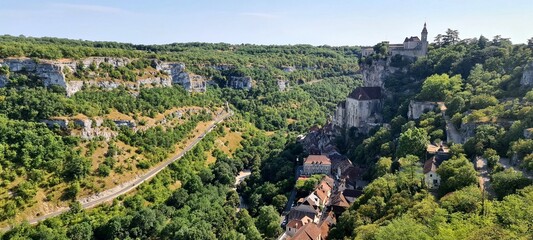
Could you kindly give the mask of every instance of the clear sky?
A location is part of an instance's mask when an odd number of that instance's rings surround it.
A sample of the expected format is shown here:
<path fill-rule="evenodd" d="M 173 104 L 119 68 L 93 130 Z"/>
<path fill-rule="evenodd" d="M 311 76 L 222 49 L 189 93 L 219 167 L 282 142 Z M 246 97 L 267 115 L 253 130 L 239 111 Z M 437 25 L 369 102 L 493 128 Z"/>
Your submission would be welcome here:
<path fill-rule="evenodd" d="M 533 36 L 533 0 L 407 0 L 397 1 L 375 0 L 214 0 L 96 0 L 92 1 L 72 0 L 0 0 L 0 34 L 35 36 L 47 36 L 78 39 L 115 41 L 145 44 L 157 44 L 177 42 L 213 42 L 271 44 L 354 45 L 372 45 L 380 41 L 387 40 L 392 43 L 401 42 L 407 36 L 420 35 L 423 23 L 427 20 L 430 42 L 438 33 L 443 33 L 448 28 L 459 30 L 461 38 L 478 37 L 482 34 L 490 39 L 496 35 L 510 38 L 515 43 L 523 43 Z"/>

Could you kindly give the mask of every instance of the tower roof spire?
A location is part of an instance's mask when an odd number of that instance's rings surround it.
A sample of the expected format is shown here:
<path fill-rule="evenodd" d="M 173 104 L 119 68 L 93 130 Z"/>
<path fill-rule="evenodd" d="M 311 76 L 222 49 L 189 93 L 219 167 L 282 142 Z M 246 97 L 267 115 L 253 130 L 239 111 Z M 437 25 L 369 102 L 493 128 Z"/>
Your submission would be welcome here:
<path fill-rule="evenodd" d="M 428 32 L 426 28 L 426 23 L 425 21 L 424 26 L 422 32 L 422 34 L 427 34 Z"/>

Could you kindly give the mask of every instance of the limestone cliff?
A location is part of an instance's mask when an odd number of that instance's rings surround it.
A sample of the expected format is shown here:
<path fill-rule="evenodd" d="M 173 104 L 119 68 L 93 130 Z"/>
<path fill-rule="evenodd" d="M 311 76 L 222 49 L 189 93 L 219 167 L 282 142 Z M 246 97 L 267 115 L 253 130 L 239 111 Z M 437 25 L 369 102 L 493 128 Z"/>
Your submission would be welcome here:
<path fill-rule="evenodd" d="M 185 64 L 181 63 L 167 63 L 159 61 L 154 61 L 154 65 L 156 66 L 156 69 L 164 72 L 168 74 L 171 78 L 172 84 L 177 84 L 183 86 L 187 91 L 194 92 L 205 92 L 206 90 L 207 83 L 206 79 L 202 76 L 189 73 L 185 71 Z"/>
<path fill-rule="evenodd" d="M 243 77 L 231 76 L 229 81 L 228 82 L 228 87 L 230 87 L 236 89 L 244 89 L 249 90 L 252 88 L 253 82 L 252 78 L 250 77 Z"/>
<path fill-rule="evenodd" d="M 133 60 L 126 58 L 91 57 L 79 61 L 73 60 L 40 60 L 36 61 L 28 58 L 11 58 L 0 60 L 0 66 L 5 65 L 9 67 L 10 72 L 21 72 L 34 74 L 42 80 L 45 87 L 52 85 L 57 85 L 65 88 L 68 97 L 79 91 L 84 87 L 88 87 L 93 86 L 108 90 L 123 86 L 131 90 L 137 90 L 141 87 L 147 85 L 153 86 L 168 87 L 174 84 L 178 84 L 182 85 L 189 91 L 205 91 L 206 86 L 205 81 L 201 76 L 194 76 L 184 71 L 185 67 L 183 63 L 170 63 L 156 62 L 156 69 L 168 73 L 169 76 L 154 74 L 143 77 L 134 82 L 121 81 L 117 80 L 72 80 L 68 81 L 65 76 L 65 72 L 75 73 L 80 63 L 86 68 L 93 64 L 98 66 L 102 63 L 110 64 L 114 68 L 125 66 Z M 0 87 L 5 87 L 8 82 L 8 77 L 4 75 L 0 75 Z"/>
<path fill-rule="evenodd" d="M 384 87 L 384 78 L 390 74 L 389 69 L 389 61 L 385 60 L 375 60 L 377 61 L 372 61 L 371 65 L 365 64 L 362 65 L 361 70 L 363 78 L 363 87 Z"/>
<path fill-rule="evenodd" d="M 524 70 L 520 83 L 523 86 L 532 86 L 533 84 L 533 62 L 531 62 L 525 66 L 524 69 Z"/>

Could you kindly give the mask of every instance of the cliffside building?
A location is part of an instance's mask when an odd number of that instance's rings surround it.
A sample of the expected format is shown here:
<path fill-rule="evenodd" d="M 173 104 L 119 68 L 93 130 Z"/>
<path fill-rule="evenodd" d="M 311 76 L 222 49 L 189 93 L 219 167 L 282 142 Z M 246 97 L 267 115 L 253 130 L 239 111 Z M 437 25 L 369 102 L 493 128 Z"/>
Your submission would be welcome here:
<path fill-rule="evenodd" d="M 423 29 L 421 33 L 421 39 L 417 36 L 406 37 L 403 43 L 397 44 L 388 44 L 389 48 L 388 49 L 388 54 L 392 56 L 397 55 L 407 56 L 412 57 L 418 57 L 427 55 L 428 46 L 428 42 L 427 37 L 428 33 L 425 22 Z M 374 47 L 361 47 L 362 56 L 364 57 L 368 56 L 374 53 Z"/>
<path fill-rule="evenodd" d="M 381 117 L 379 113 L 382 107 L 382 91 L 381 87 L 357 87 L 353 92 L 349 94 L 346 100 L 338 104 L 333 119 L 333 124 L 336 126 L 349 128 L 353 127 L 360 128 L 364 128 L 381 121 Z"/>

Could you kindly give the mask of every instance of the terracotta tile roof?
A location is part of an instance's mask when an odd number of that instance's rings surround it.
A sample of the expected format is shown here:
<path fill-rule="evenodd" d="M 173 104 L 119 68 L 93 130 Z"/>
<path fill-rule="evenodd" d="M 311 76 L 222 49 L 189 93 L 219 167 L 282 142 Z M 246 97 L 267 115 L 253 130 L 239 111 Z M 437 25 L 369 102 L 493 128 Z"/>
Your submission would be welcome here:
<path fill-rule="evenodd" d="M 437 168 L 437 165 L 435 157 L 433 157 L 429 159 L 424 163 L 423 173 L 425 174 L 431 171 L 436 172 Z"/>
<path fill-rule="evenodd" d="M 382 97 L 381 91 L 381 87 L 358 87 L 348 95 L 348 98 L 350 98 L 358 100 L 370 100 L 381 99 Z"/>
<path fill-rule="evenodd" d="M 310 155 L 305 159 L 304 164 L 316 164 L 327 165 L 331 165 L 331 161 L 327 156 L 323 155 Z"/>
<path fill-rule="evenodd" d="M 303 225 L 304 227 L 304 223 L 301 220 L 297 219 L 292 219 L 294 220 L 290 220 L 286 226 L 287 227 L 298 229 L 302 227 Z"/>
<path fill-rule="evenodd" d="M 321 201 L 323 203 L 325 203 L 326 202 L 328 197 L 326 192 L 322 190 L 315 190 L 315 193 Z"/>
<path fill-rule="evenodd" d="M 330 227 L 330 225 L 324 222 L 322 222 L 321 226 L 320 224 L 321 235 L 321 239 L 327 239 Z"/>
<path fill-rule="evenodd" d="M 348 208 L 350 205 L 345 197 L 342 193 L 339 192 L 335 194 L 331 197 L 330 205 L 332 206 L 336 206 L 346 208 Z"/>
<path fill-rule="evenodd" d="M 325 183 L 331 188 L 335 187 L 334 186 L 334 179 L 328 176 L 326 176 L 322 179 L 321 183 Z"/>
<path fill-rule="evenodd" d="M 299 229 L 296 233 L 291 239 L 294 240 L 314 240 L 321 239 L 321 229 L 314 223 L 310 223 Z"/>

